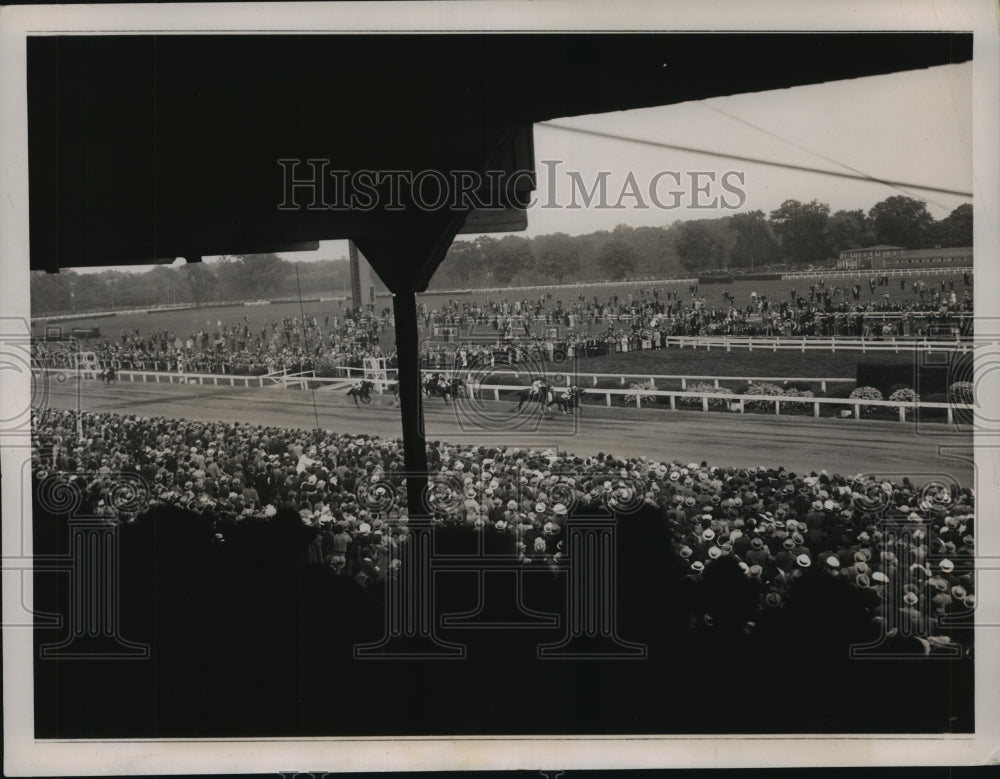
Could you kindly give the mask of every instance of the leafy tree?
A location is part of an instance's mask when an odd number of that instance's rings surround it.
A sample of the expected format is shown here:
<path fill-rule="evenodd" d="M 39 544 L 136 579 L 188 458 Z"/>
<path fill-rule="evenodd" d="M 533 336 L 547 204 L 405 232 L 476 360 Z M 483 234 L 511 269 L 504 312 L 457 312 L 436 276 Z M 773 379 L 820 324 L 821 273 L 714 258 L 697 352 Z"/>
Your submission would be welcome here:
<path fill-rule="evenodd" d="M 697 272 L 719 267 L 724 254 L 724 248 L 719 240 L 702 221 L 695 222 L 682 222 L 676 227 L 675 244 L 677 252 L 684 266 L 688 271 Z"/>
<path fill-rule="evenodd" d="M 926 246 L 958 247 L 973 246 L 973 209 L 971 204 L 966 203 L 957 207 L 946 217 L 934 223 L 927 232 Z"/>
<path fill-rule="evenodd" d="M 871 231 L 868 218 L 862 209 L 854 210 L 840 210 L 832 214 L 827 222 L 825 230 L 827 241 L 831 251 L 835 254 L 845 250 L 865 247 L 876 243 L 875 237 Z"/>
<path fill-rule="evenodd" d="M 534 264 L 534 257 L 532 253 L 530 242 L 526 239 L 518 236 L 508 235 L 496 243 L 491 252 L 490 265 L 494 279 L 505 285 L 510 283 L 524 272 L 532 268 Z"/>
<path fill-rule="evenodd" d="M 80 311 L 93 310 L 104 310 L 112 305 L 107 283 L 100 274 L 88 273 L 82 273 L 77 275 L 75 282 L 72 289 L 75 309 Z"/>
<path fill-rule="evenodd" d="M 612 280 L 622 280 L 634 275 L 636 263 L 636 251 L 632 246 L 620 238 L 613 238 L 601 249 L 598 260 Z"/>
<path fill-rule="evenodd" d="M 759 210 L 732 215 L 728 226 L 734 235 L 733 244 L 728 254 L 728 265 L 736 267 L 747 267 L 751 268 L 769 265 L 777 262 L 779 254 L 778 245 L 764 212 Z"/>
<path fill-rule="evenodd" d="M 173 267 L 162 265 L 158 265 L 150 270 L 147 275 L 151 284 L 159 291 L 155 303 L 169 304 L 186 302 L 187 286 Z"/>
<path fill-rule="evenodd" d="M 435 273 L 436 286 L 445 287 L 457 286 L 462 287 L 470 286 L 473 281 L 479 279 L 482 274 L 482 261 L 483 253 L 476 241 L 456 240 L 452 244 L 444 260 L 440 265 Z"/>
<path fill-rule="evenodd" d="M 935 221 L 927 209 L 924 201 L 905 196 L 897 195 L 880 202 L 871 208 L 869 216 L 877 242 L 909 248 L 919 248 L 926 245 L 929 230 Z"/>
<path fill-rule="evenodd" d="M 558 232 L 553 234 L 536 237 L 533 242 L 533 251 L 536 258 L 535 268 L 546 277 L 555 279 L 560 285 L 566 276 L 576 274 L 580 267 L 580 258 L 574 249 L 571 237 L 564 233 Z"/>
<path fill-rule="evenodd" d="M 637 252 L 637 265 L 636 272 L 645 276 L 657 277 L 683 273 L 683 266 L 675 247 L 673 237 L 668 228 L 646 226 L 635 228 L 629 242 Z"/>
<path fill-rule="evenodd" d="M 48 313 L 65 312 L 71 309 L 70 293 L 75 275 L 71 270 L 50 274 L 43 271 L 32 271 L 30 275 L 30 299 L 31 311 L 33 315 Z"/>
<path fill-rule="evenodd" d="M 790 264 L 804 265 L 822 263 L 830 256 L 825 230 L 830 213 L 829 206 L 814 200 L 809 203 L 803 203 L 792 198 L 783 202 L 779 208 L 771 212 L 770 217 L 780 244 L 780 252 L 783 259 Z"/>
<path fill-rule="evenodd" d="M 218 289 L 218 280 L 213 270 L 201 262 L 185 264 L 179 271 L 187 286 L 187 291 L 191 299 L 199 308 L 203 302 L 213 299 Z"/>
<path fill-rule="evenodd" d="M 250 296 L 259 299 L 265 298 L 273 294 L 283 291 L 285 281 L 292 278 L 292 269 L 289 263 L 272 253 L 262 254 L 244 255 L 239 260 L 246 290 Z"/>
<path fill-rule="evenodd" d="M 238 257 L 228 256 L 222 256 L 215 265 L 215 271 L 219 286 L 220 300 L 240 300 L 247 296 L 247 293 L 242 263 Z"/>

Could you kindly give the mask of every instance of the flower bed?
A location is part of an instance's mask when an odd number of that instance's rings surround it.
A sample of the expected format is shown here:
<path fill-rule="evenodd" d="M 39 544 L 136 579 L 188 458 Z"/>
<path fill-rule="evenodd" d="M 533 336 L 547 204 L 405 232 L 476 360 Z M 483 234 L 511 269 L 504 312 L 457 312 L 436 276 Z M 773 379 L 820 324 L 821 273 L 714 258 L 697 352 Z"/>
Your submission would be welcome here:
<path fill-rule="evenodd" d="M 850 393 L 849 398 L 855 400 L 875 400 L 879 401 L 883 400 L 883 396 L 880 390 L 874 387 L 866 386 L 857 388 Z M 880 407 L 874 406 L 859 405 L 861 415 L 870 415 Z"/>

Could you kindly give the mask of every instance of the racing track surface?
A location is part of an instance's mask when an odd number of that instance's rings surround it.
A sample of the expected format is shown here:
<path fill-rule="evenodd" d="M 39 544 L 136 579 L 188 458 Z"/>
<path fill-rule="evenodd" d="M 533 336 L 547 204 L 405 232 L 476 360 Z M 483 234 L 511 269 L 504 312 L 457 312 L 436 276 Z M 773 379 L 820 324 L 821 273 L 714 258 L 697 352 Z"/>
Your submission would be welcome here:
<path fill-rule="evenodd" d="M 649 409 L 586 407 L 578 421 L 557 413 L 544 419 L 527 412 L 516 418 L 512 403 L 486 401 L 476 408 L 466 402 L 446 407 L 440 398 L 424 401 L 427 440 L 443 440 L 455 444 L 555 448 L 583 456 L 610 452 L 620 457 L 646 456 L 658 460 L 703 461 L 720 466 L 783 466 L 796 472 L 826 469 L 830 472 L 909 476 L 916 485 L 932 477 L 951 476 L 964 486 L 973 486 L 972 430 L 959 431 L 943 424 L 923 425 L 875 421 Z M 357 409 L 343 392 L 120 383 L 108 388 L 95 381 L 85 381 L 78 387 L 74 379 L 63 383 L 52 381 L 34 395 L 39 405 L 96 412 L 230 422 L 395 437 L 402 435 L 398 407 L 377 403 Z"/>

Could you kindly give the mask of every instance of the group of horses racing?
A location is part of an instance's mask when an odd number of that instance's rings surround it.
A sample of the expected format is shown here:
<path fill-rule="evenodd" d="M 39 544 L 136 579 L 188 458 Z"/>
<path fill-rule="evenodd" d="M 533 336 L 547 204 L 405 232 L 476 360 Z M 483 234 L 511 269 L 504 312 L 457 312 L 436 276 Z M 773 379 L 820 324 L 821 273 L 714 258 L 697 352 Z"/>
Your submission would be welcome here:
<path fill-rule="evenodd" d="M 531 386 L 525 388 L 519 393 L 516 408 L 519 413 L 523 407 L 536 405 L 543 412 L 554 405 L 565 415 L 581 412 L 581 398 L 586 391 L 576 386 L 557 389 L 551 384 L 542 379 L 536 379 Z M 450 399 L 469 398 L 468 385 L 464 379 L 458 378 L 447 379 L 442 373 L 433 373 L 422 383 L 423 394 L 427 397 L 440 397 L 447 405 Z M 353 399 L 357 408 L 362 404 L 371 404 L 376 382 L 366 379 L 356 383 L 347 390 L 347 395 Z M 399 384 L 396 382 L 386 385 L 384 392 L 393 394 L 394 404 L 399 402 Z"/>
<path fill-rule="evenodd" d="M 422 385 L 423 394 L 427 397 L 441 397 L 447 405 L 451 399 L 469 397 L 466 381 L 460 378 L 447 379 L 440 373 L 434 373 Z M 367 379 L 356 383 L 347 390 L 347 395 L 355 400 L 356 407 L 362 404 L 370 404 L 375 387 L 375 382 Z M 398 403 L 399 397 L 399 388 L 398 381 L 385 385 L 384 392 L 392 394 L 394 402 Z"/>
<path fill-rule="evenodd" d="M 524 405 L 538 404 L 539 408 L 544 411 L 554 405 L 565 415 L 581 412 L 581 397 L 585 394 L 585 390 L 574 385 L 567 388 L 558 390 L 552 385 L 541 379 L 536 379 L 531 386 L 520 392 L 516 409 L 519 413 Z"/>

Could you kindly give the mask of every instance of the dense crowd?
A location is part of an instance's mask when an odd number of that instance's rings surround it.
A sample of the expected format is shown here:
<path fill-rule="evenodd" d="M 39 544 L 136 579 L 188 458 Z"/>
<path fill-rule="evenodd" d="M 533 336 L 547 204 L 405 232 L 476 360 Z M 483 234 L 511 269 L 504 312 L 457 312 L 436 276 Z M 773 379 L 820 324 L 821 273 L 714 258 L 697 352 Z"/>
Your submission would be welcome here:
<path fill-rule="evenodd" d="M 724 306 L 709 306 L 696 283 L 686 288 L 643 289 L 606 298 L 579 296 L 573 301 L 553 300 L 551 292 L 534 299 L 503 299 L 492 301 L 448 300 L 431 308 L 422 302 L 418 308 L 418 325 L 423 327 L 422 361 L 426 368 L 463 368 L 486 365 L 512 365 L 662 348 L 669 336 L 803 336 L 881 338 L 969 334 L 974 301 L 968 288 L 959 295 L 954 278 L 934 284 L 900 278 L 898 295 L 880 290 L 891 282 L 888 276 L 869 278 L 867 299 L 862 299 L 865 288 L 859 280 L 849 286 L 818 281 L 801 290 L 790 289 L 788 298 L 776 301 L 754 291 L 742 302 L 724 288 Z M 246 375 L 315 371 L 322 376 L 337 375 L 338 369 L 362 369 L 366 357 L 383 359 L 386 369 L 397 366 L 395 350 L 381 345 L 386 331 L 394 326 L 389 308 L 364 307 L 321 318 L 310 314 L 273 319 L 256 330 L 247 316 L 233 322 L 211 321 L 184 334 L 162 329 L 147 334 L 134 329 L 98 341 L 34 342 L 33 351 L 40 364 L 56 367 L 72 366 L 70 354 L 81 349 L 94 352 L 102 368 Z"/>
<path fill-rule="evenodd" d="M 663 335 L 685 335 L 844 336 L 872 338 L 898 336 L 918 336 L 961 326 L 963 316 L 973 311 L 972 293 L 967 289 L 959 296 L 952 278 L 932 286 L 920 280 L 910 282 L 910 297 L 902 297 L 908 280 L 902 278 L 899 296 L 877 291 L 889 278 L 871 278 L 869 298 L 862 301 L 862 284 L 858 280 L 850 286 L 815 282 L 800 292 L 790 288 L 789 299 L 771 300 L 765 295 L 751 292 L 747 301 L 740 301 L 727 289 L 723 290 L 724 306 L 710 306 L 696 284 L 689 287 L 685 296 L 679 289 L 644 289 L 605 299 L 581 295 L 573 302 L 553 301 L 551 292 L 534 299 L 477 302 L 451 300 L 432 309 L 422 306 L 421 314 L 425 328 L 449 328 L 458 333 L 496 334 L 499 339 L 538 340 L 549 334 L 553 325 L 575 332 L 571 340 L 584 341 L 590 339 L 607 342 L 622 338 L 653 342 Z"/>
<path fill-rule="evenodd" d="M 624 524 L 638 510 L 656 511 L 669 534 L 674 559 L 680 564 L 695 623 L 702 626 L 712 615 L 698 612 L 699 590 L 713 566 L 737 564 L 757 594 L 759 613 L 780 609 L 798 578 L 823 574 L 841 580 L 864 599 L 870 619 L 921 641 L 928 652 L 954 642 L 971 647 L 971 627 L 958 628 L 950 621 L 970 614 L 975 602 L 973 492 L 969 489 L 826 473 L 798 473 L 782 468 L 730 468 L 599 454 L 590 457 L 512 447 L 458 447 L 435 441 L 427 446 L 431 485 L 427 509 L 437 526 L 503 536 L 510 542 L 512 564 L 559 569 L 563 562 L 567 520 L 578 513 L 611 512 Z M 400 566 L 398 548 L 410 539 L 401 441 L 371 437 L 218 422 L 213 423 L 44 409 L 34 413 L 32 467 L 41 495 L 57 494 L 60 483 L 73 482 L 82 494 L 82 511 L 124 524 L 157 505 L 176 506 L 196 513 L 212 524 L 217 544 L 241 522 L 266 520 L 290 509 L 298 513 L 310 539 L 303 552 L 304 565 L 330 568 L 366 587 L 392 575 Z M 141 488 L 122 494 L 118 473 L 136 474 Z"/>
<path fill-rule="evenodd" d="M 259 330 L 251 327 L 249 317 L 233 322 L 206 322 L 205 327 L 193 328 L 185 335 L 162 329 L 145 335 L 137 329 L 121 332 L 117 338 L 84 343 L 73 339 L 63 342 L 33 342 L 34 357 L 42 363 L 58 367 L 71 366 L 70 354 L 79 350 L 93 351 L 102 367 L 114 366 L 118 369 L 252 375 L 286 371 L 291 373 L 315 370 L 323 364 L 361 368 L 365 357 L 385 357 L 388 367 L 395 366 L 395 350 L 382 350 L 380 342 L 389 321 L 386 310 L 380 316 L 361 309 L 348 309 L 343 316 L 325 316 L 322 321 L 314 315 L 273 319 Z"/>

